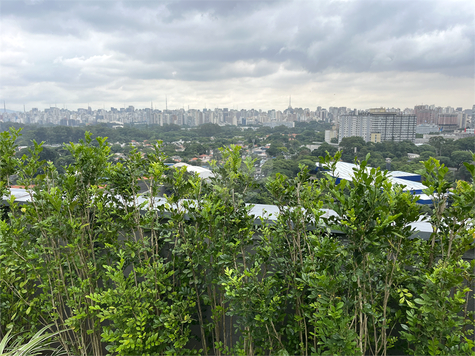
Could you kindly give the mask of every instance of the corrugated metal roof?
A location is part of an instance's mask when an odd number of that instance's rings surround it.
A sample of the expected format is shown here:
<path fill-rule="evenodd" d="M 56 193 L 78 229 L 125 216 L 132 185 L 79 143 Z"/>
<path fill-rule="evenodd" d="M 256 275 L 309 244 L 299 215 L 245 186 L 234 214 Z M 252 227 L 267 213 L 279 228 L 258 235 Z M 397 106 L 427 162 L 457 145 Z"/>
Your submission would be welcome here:
<path fill-rule="evenodd" d="M 388 172 L 388 175 L 394 177 L 411 176 L 416 176 L 420 177 L 420 174 L 413 173 L 401 171 L 392 171 Z"/>
<path fill-rule="evenodd" d="M 336 162 L 336 168 L 335 173 L 329 172 L 333 177 L 347 180 L 352 182 L 354 175 L 354 170 L 358 169 L 358 165 L 346 162 Z M 419 195 L 423 194 L 423 190 L 427 188 L 426 186 L 421 183 L 392 176 L 388 176 L 388 180 L 393 184 L 397 184 L 403 187 L 403 191 L 410 191 L 414 193 Z M 365 169 L 368 175 L 373 167 L 366 167 Z"/>
<path fill-rule="evenodd" d="M 262 204 L 247 204 L 253 207 L 250 209 L 250 216 L 254 216 L 256 223 L 260 223 L 260 219 L 262 218 L 267 221 L 276 221 L 279 214 L 279 206 Z M 429 238 L 432 231 L 432 227 L 430 223 L 424 220 L 424 218 L 420 218 L 417 222 L 409 223 L 410 226 L 415 229 L 415 233 L 413 237 L 417 237 L 425 239 Z M 31 201 L 29 193 L 24 189 L 12 188 L 14 189 L 10 189 L 12 195 L 15 196 L 15 202 L 24 203 Z M 323 213 L 322 218 L 338 217 L 338 215 L 333 209 L 320 209 Z M 165 206 L 167 203 L 167 199 L 160 197 L 155 197 L 153 202 L 156 207 L 161 206 Z M 137 200 L 137 204 L 148 202 L 149 198 L 145 196 L 138 196 Z M 185 202 L 193 203 L 193 201 L 183 199 L 177 202 L 177 205 L 182 207 Z M 4 195 L 3 200 L 8 199 Z M 339 231 L 333 231 L 337 233 Z"/>
<path fill-rule="evenodd" d="M 183 167 L 186 167 L 187 172 L 192 172 L 196 173 L 202 178 L 206 179 L 214 176 L 213 172 L 211 170 L 198 166 L 194 166 L 184 163 L 178 163 L 172 166 L 175 167 L 179 168 Z"/>

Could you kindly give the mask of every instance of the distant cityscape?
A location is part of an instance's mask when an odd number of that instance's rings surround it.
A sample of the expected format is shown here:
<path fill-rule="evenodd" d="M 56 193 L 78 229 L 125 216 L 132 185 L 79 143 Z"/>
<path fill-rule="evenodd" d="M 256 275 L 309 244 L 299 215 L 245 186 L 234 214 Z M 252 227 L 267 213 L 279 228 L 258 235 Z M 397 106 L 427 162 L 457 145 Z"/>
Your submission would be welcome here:
<path fill-rule="evenodd" d="M 187 108 L 158 110 L 153 107 L 137 109 L 133 106 L 118 108 L 112 107 L 108 110 L 103 109 L 81 108 L 70 110 L 65 108 L 51 107 L 42 111 L 35 108 L 21 112 L 6 111 L 6 104 L 0 116 L 0 121 L 24 124 L 76 126 L 103 124 L 117 128 L 126 125 L 168 125 L 172 124 L 189 127 L 210 123 L 219 125 L 252 126 L 260 125 L 274 127 L 282 125 L 292 127 L 298 122 L 318 121 L 331 124 L 333 129 L 326 132 L 326 141 L 352 136 L 361 136 L 367 141 L 379 142 L 388 140 L 399 141 L 407 140 L 415 141 L 417 134 L 441 133 L 462 136 L 473 135 L 475 131 L 475 104 L 472 108 L 452 107 L 443 107 L 432 105 L 418 105 L 413 108 L 376 108 L 362 110 L 345 107 L 333 107 L 325 108 L 318 106 L 313 110 L 306 108 L 293 108 L 289 99 L 289 106 L 283 111 L 274 109 L 266 111 L 254 109 L 240 110 L 226 108 L 204 109 L 193 109 Z"/>

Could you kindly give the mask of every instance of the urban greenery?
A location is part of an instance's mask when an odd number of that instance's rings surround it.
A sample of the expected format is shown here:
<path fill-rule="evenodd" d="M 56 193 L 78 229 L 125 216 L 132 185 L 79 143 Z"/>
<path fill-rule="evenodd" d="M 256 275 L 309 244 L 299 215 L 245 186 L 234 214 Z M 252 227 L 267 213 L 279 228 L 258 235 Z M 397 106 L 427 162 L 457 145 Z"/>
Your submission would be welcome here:
<path fill-rule="evenodd" d="M 278 173 L 261 185 L 255 181 L 253 157 L 242 158 L 239 145 L 221 149 L 222 163 L 212 162 L 214 176 L 209 181 L 165 165 L 166 156 L 159 141 L 145 155 L 132 148 L 123 161 L 110 161 L 111 146 L 104 137 L 93 138 L 89 132 L 78 142 L 62 146 L 72 157 L 60 172 L 53 163 L 41 159 L 44 144 L 34 142 L 27 155 L 15 157 L 19 129 L 0 133 L 0 191 L 5 198 L 0 223 L 0 337 L 8 338 L 12 329 L 29 338 L 48 326 L 59 348 L 67 355 L 188 355 L 192 354 L 281 355 L 386 355 L 392 352 L 422 355 L 474 355 L 473 288 L 475 260 L 462 258 L 474 245 L 475 166 L 463 163 L 472 180 L 451 183 L 447 180 L 448 168 L 432 157 L 422 164 L 426 193 L 434 197 L 434 212 L 427 218 L 434 229 L 428 240 L 417 237 L 410 224 L 420 220 L 422 213 L 416 197 L 391 184 L 379 167 L 366 171 L 371 155 L 361 158 L 352 183 L 345 181 L 338 183 L 329 175 L 313 180 L 305 163 L 292 177 Z M 252 205 L 246 203 L 256 190 L 265 190 L 276 209 L 255 217 Z M 13 174 L 29 194 L 29 202 L 16 201 L 8 188 Z M 333 170 L 342 153 L 320 157 L 321 163 Z M 148 191 L 139 195 L 139 180 L 146 183 Z M 158 197 L 163 185 L 167 185 L 168 195 Z"/>
<path fill-rule="evenodd" d="M 18 138 L 18 145 L 24 148 L 17 153 L 18 158 L 28 153 L 28 147 L 33 139 L 46 142 L 39 158 L 52 162 L 61 174 L 64 167 L 72 163 L 74 158 L 62 144 L 72 142 L 77 143 L 83 137 L 86 130 L 92 133 L 93 145 L 96 137 L 107 137 L 111 145 L 111 152 L 115 154 L 111 159 L 120 159 L 134 148 L 145 154 L 152 152 L 151 143 L 157 140 L 163 141 L 162 150 L 168 157 L 167 163 L 177 163 L 174 159 L 178 156 L 181 161 L 196 165 L 210 166 L 208 162 L 201 160 L 200 155 L 213 153 L 213 158 L 220 160 L 219 148 L 228 147 L 232 144 L 240 145 L 245 149 L 243 153 L 259 160 L 255 163 L 261 166 L 264 177 L 273 176 L 277 173 L 285 174 L 289 177 L 295 177 L 299 171 L 299 164 L 306 164 L 311 171 L 321 156 L 325 156 L 327 151 L 332 157 L 339 149 L 343 151 L 341 160 L 352 163 L 356 155 L 362 161 L 371 152 L 369 165 L 386 169 L 386 158 L 391 159 L 391 170 L 399 170 L 413 173 L 424 168 L 421 162 L 433 157 L 451 169 L 446 178 L 451 181 L 460 180 L 470 181 L 471 177 L 463 163 L 472 161 L 470 151 L 475 151 L 475 137 L 468 137 L 457 140 L 448 139 L 434 134 L 426 145 L 416 145 L 410 141 L 397 142 L 387 141 L 380 143 L 365 142 L 361 137 L 345 137 L 338 145 L 334 138 L 331 144 L 324 142 L 324 130 L 331 128 L 330 124 L 311 121 L 309 122 L 296 122 L 294 128 L 280 126 L 273 128 L 261 126 L 248 127 L 222 126 L 209 123 L 194 127 L 181 127 L 177 125 L 131 125 L 120 128 L 113 128 L 105 124 L 101 124 L 84 127 L 22 125 L 9 123 L 0 123 L 0 130 L 8 130 L 9 125 L 19 128 L 23 127 L 23 135 Z M 255 155 L 253 149 L 264 147 L 265 157 Z M 407 154 L 417 154 L 416 158 L 409 158 Z"/>

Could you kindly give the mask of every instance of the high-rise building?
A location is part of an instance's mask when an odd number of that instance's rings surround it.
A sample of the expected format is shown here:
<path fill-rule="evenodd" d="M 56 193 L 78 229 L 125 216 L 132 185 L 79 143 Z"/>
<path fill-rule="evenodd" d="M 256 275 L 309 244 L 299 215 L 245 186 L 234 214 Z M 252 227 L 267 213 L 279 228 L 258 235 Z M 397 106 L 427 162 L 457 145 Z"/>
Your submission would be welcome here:
<path fill-rule="evenodd" d="M 223 108 L 223 120 L 221 120 L 225 123 L 232 123 L 229 121 L 233 119 L 231 117 L 230 119 L 228 108 Z"/>
<path fill-rule="evenodd" d="M 438 125 L 445 130 L 454 130 L 458 129 L 460 125 L 459 122 L 459 116 L 457 113 L 453 112 L 454 113 L 442 113 L 438 115 Z"/>
<path fill-rule="evenodd" d="M 362 137 L 367 143 L 370 139 L 371 131 L 371 116 L 345 115 L 340 116 L 339 129 L 339 142 L 341 142 L 342 138 L 355 136 Z"/>
<path fill-rule="evenodd" d="M 383 108 L 369 112 L 360 113 L 357 115 L 343 115 L 340 117 L 339 134 L 339 143 L 345 137 L 357 136 L 361 137 L 367 142 L 375 138 L 381 141 L 394 141 L 398 142 L 406 140 L 413 141 L 415 140 L 416 115 L 407 115 L 391 112 L 387 112 Z"/>
<path fill-rule="evenodd" d="M 420 105 L 414 107 L 414 114 L 416 115 L 417 121 L 417 125 L 424 124 L 437 124 L 437 111 L 433 108 L 427 105 Z"/>
<path fill-rule="evenodd" d="M 465 129 L 467 126 L 467 115 L 464 113 L 460 111 L 458 113 L 457 111 L 458 119 L 459 129 Z"/>

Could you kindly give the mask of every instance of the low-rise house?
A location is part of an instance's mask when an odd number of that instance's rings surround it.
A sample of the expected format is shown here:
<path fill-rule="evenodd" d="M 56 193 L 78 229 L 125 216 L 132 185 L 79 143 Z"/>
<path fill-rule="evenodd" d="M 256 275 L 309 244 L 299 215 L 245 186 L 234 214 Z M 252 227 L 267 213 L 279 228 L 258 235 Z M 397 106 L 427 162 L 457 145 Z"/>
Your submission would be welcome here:
<path fill-rule="evenodd" d="M 408 158 L 411 159 L 415 159 L 420 157 L 420 155 L 415 153 L 407 153 Z"/>

